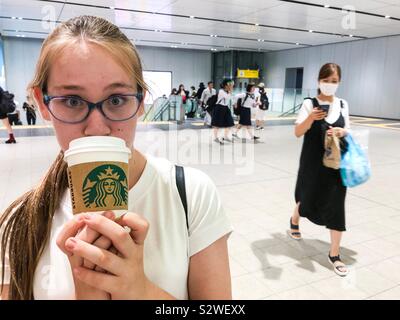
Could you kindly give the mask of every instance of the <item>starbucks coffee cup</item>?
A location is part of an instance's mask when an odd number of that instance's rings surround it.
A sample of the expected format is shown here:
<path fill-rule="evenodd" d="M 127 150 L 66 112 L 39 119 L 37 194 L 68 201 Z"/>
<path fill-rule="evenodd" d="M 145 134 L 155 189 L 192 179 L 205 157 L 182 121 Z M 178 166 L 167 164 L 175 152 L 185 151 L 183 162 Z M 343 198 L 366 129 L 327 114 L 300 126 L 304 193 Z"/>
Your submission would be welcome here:
<path fill-rule="evenodd" d="M 93 136 L 89 137 L 79 138 L 70 142 L 69 149 L 65 151 L 64 159 L 68 164 L 68 179 L 71 196 L 73 214 L 77 214 L 85 212 L 100 212 L 112 210 L 115 214 L 118 217 L 127 212 L 128 208 L 129 174 L 128 166 L 131 155 L 130 149 L 126 147 L 124 140 L 116 137 L 100 136 Z"/>

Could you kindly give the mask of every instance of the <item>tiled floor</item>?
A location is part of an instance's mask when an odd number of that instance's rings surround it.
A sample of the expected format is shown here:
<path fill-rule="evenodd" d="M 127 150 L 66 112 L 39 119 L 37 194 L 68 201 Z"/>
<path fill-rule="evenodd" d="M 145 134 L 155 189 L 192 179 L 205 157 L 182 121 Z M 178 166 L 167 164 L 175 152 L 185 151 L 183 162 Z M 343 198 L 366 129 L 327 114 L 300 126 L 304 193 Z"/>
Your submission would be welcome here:
<path fill-rule="evenodd" d="M 347 231 L 344 235 L 342 253 L 344 261 L 350 265 L 351 272 L 347 278 L 340 278 L 334 274 L 327 260 L 329 245 L 329 231 L 323 227 L 316 226 L 305 220 L 300 223 L 304 239 L 299 242 L 289 239 L 286 233 L 290 216 L 294 206 L 294 187 L 301 143 L 293 134 L 293 125 L 278 126 L 269 126 L 261 134 L 261 142 L 257 144 L 239 142 L 232 145 L 220 146 L 212 142 L 209 130 L 185 130 L 168 132 L 164 130 L 142 131 L 137 133 L 136 146 L 142 151 L 160 155 L 202 169 L 210 175 L 217 185 L 227 212 L 236 230 L 229 239 L 230 256 L 234 299 L 400 299 L 400 132 L 381 128 L 354 126 L 354 134 L 362 141 L 369 141 L 369 152 L 373 174 L 371 180 L 364 185 L 349 190 L 346 204 L 347 212 Z M 0 145 L 0 165 L 3 169 L 0 173 L 0 210 L 4 209 L 10 201 L 35 184 L 55 157 L 58 148 L 54 136 L 19 138 L 16 145 Z M 368 140 L 363 136 L 369 133 Z"/>

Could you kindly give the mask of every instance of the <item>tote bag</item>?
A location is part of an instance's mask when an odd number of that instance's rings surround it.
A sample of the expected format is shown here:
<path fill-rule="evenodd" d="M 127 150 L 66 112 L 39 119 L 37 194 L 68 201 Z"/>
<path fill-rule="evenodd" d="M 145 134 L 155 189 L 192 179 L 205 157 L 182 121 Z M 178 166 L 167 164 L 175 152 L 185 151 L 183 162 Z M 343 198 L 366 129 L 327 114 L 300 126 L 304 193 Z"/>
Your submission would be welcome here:
<path fill-rule="evenodd" d="M 356 142 L 351 134 L 348 134 L 345 138 L 348 144 L 347 150 L 342 156 L 340 167 L 340 171 L 342 179 L 344 186 L 349 187 L 354 187 L 366 182 L 370 178 L 371 174 L 371 170 L 369 161 L 365 153 L 359 144 Z"/>

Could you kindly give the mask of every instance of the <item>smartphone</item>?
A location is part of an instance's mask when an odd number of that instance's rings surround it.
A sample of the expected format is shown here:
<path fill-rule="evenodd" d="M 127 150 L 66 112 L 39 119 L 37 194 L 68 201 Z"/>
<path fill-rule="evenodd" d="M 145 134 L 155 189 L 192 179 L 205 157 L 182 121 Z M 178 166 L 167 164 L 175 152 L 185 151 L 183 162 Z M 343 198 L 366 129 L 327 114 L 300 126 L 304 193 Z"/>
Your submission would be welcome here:
<path fill-rule="evenodd" d="M 320 105 L 319 108 L 321 110 L 327 113 L 328 113 L 330 106 L 331 105 Z"/>

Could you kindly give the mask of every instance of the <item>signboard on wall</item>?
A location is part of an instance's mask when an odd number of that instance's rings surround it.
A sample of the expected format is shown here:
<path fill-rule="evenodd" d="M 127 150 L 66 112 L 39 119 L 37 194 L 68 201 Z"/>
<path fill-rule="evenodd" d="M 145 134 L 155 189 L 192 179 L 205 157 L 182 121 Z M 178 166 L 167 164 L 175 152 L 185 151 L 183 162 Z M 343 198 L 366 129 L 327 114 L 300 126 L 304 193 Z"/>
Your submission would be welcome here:
<path fill-rule="evenodd" d="M 247 78 L 254 79 L 259 78 L 259 70 L 241 69 L 237 69 L 237 78 Z"/>

